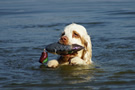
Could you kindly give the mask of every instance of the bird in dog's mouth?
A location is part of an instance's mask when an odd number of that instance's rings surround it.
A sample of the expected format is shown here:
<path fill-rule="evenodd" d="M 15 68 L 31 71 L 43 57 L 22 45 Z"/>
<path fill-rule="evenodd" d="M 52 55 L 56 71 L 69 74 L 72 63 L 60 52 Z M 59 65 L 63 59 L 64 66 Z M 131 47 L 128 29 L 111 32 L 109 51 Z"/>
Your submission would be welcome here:
<path fill-rule="evenodd" d="M 67 45 L 60 44 L 59 42 L 55 42 L 57 43 L 53 43 L 46 46 L 46 50 L 51 53 L 61 55 L 67 56 L 71 56 L 77 54 L 77 52 L 83 49 L 84 49 L 84 47 L 77 44 Z"/>

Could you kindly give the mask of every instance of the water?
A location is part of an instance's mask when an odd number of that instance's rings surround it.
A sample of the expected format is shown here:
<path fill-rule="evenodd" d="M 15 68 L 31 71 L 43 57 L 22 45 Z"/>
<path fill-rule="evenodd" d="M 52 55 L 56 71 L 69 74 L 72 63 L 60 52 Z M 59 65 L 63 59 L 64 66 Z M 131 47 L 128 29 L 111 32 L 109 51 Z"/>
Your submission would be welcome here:
<path fill-rule="evenodd" d="M 135 57 L 135 9 L 134 0 L 71 0 L 65 0 L 67 1 L 59 0 L 10 0 L 1 0 L 0 3 L 0 89 L 13 90 L 23 89 L 27 90 L 32 89 L 32 90 L 61 89 L 75 89 L 102 90 L 106 89 L 117 90 L 135 90 L 135 61 L 134 63 Z M 59 36 L 62 31 L 64 27 L 73 22 L 74 22 L 85 26 L 92 40 L 93 50 L 93 55 L 92 59 L 94 63 L 93 65 L 85 66 L 61 66 L 55 69 L 46 68 L 46 67 L 38 62 L 39 58 L 44 47 L 49 44 L 58 40 Z M 49 53 L 49 59 L 53 59 L 58 56 Z"/>

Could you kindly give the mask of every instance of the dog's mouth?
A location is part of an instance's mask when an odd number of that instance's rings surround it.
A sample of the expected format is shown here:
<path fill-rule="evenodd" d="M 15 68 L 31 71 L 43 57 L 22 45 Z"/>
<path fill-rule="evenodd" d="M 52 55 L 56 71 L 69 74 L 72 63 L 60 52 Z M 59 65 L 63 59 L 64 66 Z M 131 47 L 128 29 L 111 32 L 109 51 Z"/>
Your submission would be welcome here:
<path fill-rule="evenodd" d="M 63 55 L 61 56 L 68 57 L 73 57 L 77 54 L 78 54 L 76 51 L 75 53 Z"/>

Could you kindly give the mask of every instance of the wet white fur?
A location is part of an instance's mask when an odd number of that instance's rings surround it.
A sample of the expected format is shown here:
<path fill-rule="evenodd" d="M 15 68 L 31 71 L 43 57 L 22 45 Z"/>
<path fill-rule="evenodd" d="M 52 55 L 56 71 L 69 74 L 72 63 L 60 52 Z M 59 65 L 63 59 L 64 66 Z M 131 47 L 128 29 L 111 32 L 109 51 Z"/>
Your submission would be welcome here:
<path fill-rule="evenodd" d="M 70 61 L 70 63 L 68 62 L 64 62 L 63 64 L 67 63 L 65 64 L 76 65 L 87 65 L 92 63 L 91 59 L 92 57 L 92 48 L 90 36 L 88 35 L 86 30 L 83 26 L 78 24 L 73 23 L 65 27 L 64 32 L 65 32 L 65 36 L 69 37 L 68 38 L 68 45 L 75 44 L 81 45 L 84 46 L 84 44 L 82 44 L 81 40 L 85 39 L 83 40 L 87 43 L 87 47 L 85 47 L 85 53 L 83 57 L 84 57 L 82 60 L 81 56 L 82 57 L 83 50 L 79 51 L 77 55 L 73 57 Z M 48 67 L 57 67 L 59 64 L 58 60 L 50 60 L 47 64 Z M 81 39 L 73 38 L 72 36 L 72 32 L 75 31 L 80 35 Z"/>

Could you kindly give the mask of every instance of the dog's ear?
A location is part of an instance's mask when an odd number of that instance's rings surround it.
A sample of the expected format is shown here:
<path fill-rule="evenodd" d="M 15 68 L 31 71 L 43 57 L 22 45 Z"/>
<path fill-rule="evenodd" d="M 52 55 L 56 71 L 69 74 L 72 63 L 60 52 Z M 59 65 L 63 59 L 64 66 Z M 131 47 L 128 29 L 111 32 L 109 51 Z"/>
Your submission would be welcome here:
<path fill-rule="evenodd" d="M 89 36 L 90 35 L 87 35 L 83 37 L 83 41 L 82 39 L 85 49 L 83 52 L 82 57 L 83 61 L 84 60 L 88 63 L 92 63 L 91 59 L 92 57 L 92 47 L 91 40 Z"/>

